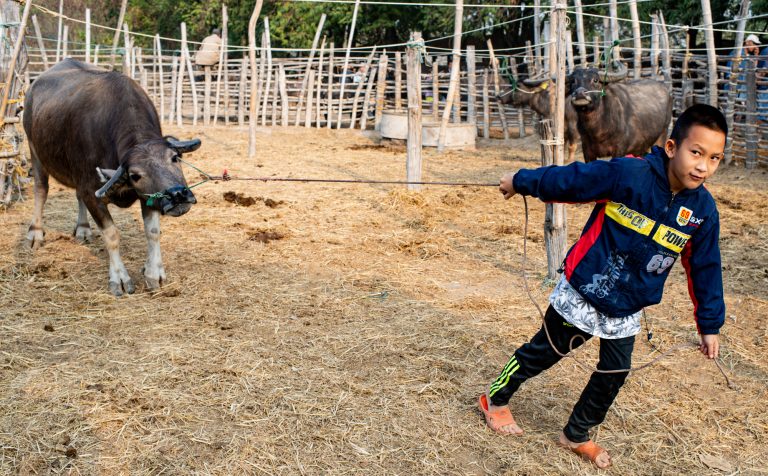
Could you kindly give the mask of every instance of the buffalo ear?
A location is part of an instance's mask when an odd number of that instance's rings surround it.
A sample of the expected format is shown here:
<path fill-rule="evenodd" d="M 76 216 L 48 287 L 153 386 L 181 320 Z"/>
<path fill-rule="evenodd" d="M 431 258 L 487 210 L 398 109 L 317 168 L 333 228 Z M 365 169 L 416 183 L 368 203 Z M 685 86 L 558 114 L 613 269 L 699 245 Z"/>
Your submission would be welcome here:
<path fill-rule="evenodd" d="M 102 198 L 108 195 L 118 181 L 124 182 L 127 177 L 127 169 L 120 165 L 116 170 L 96 168 L 98 174 L 101 179 L 106 182 L 102 187 L 95 192 L 96 198 Z"/>
<path fill-rule="evenodd" d="M 181 154 L 194 151 L 198 149 L 201 145 L 201 139 L 194 139 L 186 141 L 181 141 L 171 136 L 167 136 L 165 139 L 168 144 L 173 149 L 178 153 Z"/>

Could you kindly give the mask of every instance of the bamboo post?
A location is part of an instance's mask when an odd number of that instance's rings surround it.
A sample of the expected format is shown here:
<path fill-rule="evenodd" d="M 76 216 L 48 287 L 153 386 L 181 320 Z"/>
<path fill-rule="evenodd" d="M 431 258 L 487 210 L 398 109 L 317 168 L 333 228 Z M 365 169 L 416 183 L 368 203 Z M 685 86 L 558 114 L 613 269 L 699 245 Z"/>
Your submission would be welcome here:
<path fill-rule="evenodd" d="M 56 56 L 56 61 L 57 63 L 63 59 L 62 48 L 63 26 L 63 1 L 65 0 L 60 0 L 59 4 L 58 17 L 57 43 Z M 121 27 L 119 26 L 122 22 L 121 21 L 118 25 L 118 29 Z M 127 2 L 127 0 L 122 1 Z"/>
<path fill-rule="evenodd" d="M 574 55 L 572 39 L 572 33 L 570 29 L 566 33 L 566 48 L 567 70 L 568 72 L 572 72 L 575 64 L 574 59 Z"/>
<path fill-rule="evenodd" d="M 90 8 L 86 8 L 85 11 L 85 62 L 90 64 L 91 58 L 91 54 L 90 56 L 91 48 L 91 12 Z"/>
<path fill-rule="evenodd" d="M 193 125 L 197 125 L 198 113 L 199 106 L 198 108 L 197 90 L 194 76 L 194 72 L 191 60 L 191 56 L 188 48 L 187 39 L 186 25 L 183 21 L 181 24 L 181 34 L 182 56 L 186 63 L 186 67 L 188 71 L 191 89 L 193 108 Z"/>
<path fill-rule="evenodd" d="M 115 59 L 120 33 L 120 29 L 123 24 L 124 19 L 126 11 L 127 5 L 128 0 L 122 0 L 121 7 L 118 20 L 113 39 L 113 43 L 110 61 L 110 63 L 113 70 L 115 66 Z M 61 15 L 61 6 L 59 12 Z M 57 53 L 57 62 L 58 60 L 58 51 Z"/>
<path fill-rule="evenodd" d="M 383 53 L 380 57 L 378 67 L 378 78 L 376 90 L 376 99 L 374 121 L 374 129 L 378 132 L 380 129 L 380 125 L 384 107 L 385 94 L 386 88 L 386 76 L 388 64 L 387 63 L 388 59 L 386 53 Z"/>
<path fill-rule="evenodd" d="M 32 3 L 31 0 L 26 2 L 18 28 L 18 33 L 10 59 L 3 87 L 2 88 L 3 92 L 2 101 L 0 104 L 0 127 L 6 123 L 6 113 L 14 78 L 16 65 L 19 55 L 24 44 L 25 34 Z"/>
<path fill-rule="evenodd" d="M 184 75 L 186 64 L 184 57 L 184 52 L 182 47 L 178 59 L 178 64 L 176 93 L 176 97 L 175 102 L 176 102 L 175 113 L 177 126 L 182 126 L 183 106 L 183 91 Z"/>
<path fill-rule="evenodd" d="M 742 0 L 739 13 L 734 48 L 732 55 L 731 68 L 729 79 L 727 96 L 726 119 L 729 133 L 727 139 L 725 153 L 725 162 L 728 166 L 733 160 L 733 138 L 734 126 L 735 102 L 737 86 L 738 73 L 740 66 L 744 40 L 744 32 L 750 9 L 751 0 Z M 685 93 L 683 97 L 685 100 Z"/>
<path fill-rule="evenodd" d="M 257 0 L 253 11 L 249 21 L 248 31 L 249 45 L 249 58 L 251 74 L 250 102 L 249 121 L 249 150 L 248 154 L 249 158 L 255 158 L 256 154 L 256 79 L 253 73 L 256 73 L 256 28 L 258 19 L 262 6 L 263 0 Z M 267 20 L 265 17 L 265 29 L 267 25 Z"/>
<path fill-rule="evenodd" d="M 204 68 L 204 92 L 203 115 L 203 121 L 204 125 L 209 125 L 210 121 L 211 109 L 210 105 L 211 98 L 212 80 L 211 67 L 206 65 Z"/>
<path fill-rule="evenodd" d="M 663 13 L 660 11 L 658 15 L 661 38 L 662 60 L 662 65 L 664 81 L 671 92 L 672 87 L 671 68 L 672 70 L 671 62 L 670 45 L 668 33 Z"/>
<path fill-rule="evenodd" d="M 262 44 L 264 45 L 267 60 L 265 76 L 266 80 L 264 88 L 264 96 L 262 101 L 261 122 L 262 126 L 266 125 L 266 120 L 268 100 L 270 93 L 271 82 L 273 66 L 273 61 L 272 56 L 269 23 L 268 17 L 265 17 L 264 22 L 264 32 Z M 255 71 L 255 67 L 252 60 L 251 68 Z"/>
<path fill-rule="evenodd" d="M 438 61 L 434 61 L 432 65 L 432 88 L 433 92 L 432 115 L 433 121 L 437 122 L 439 119 L 439 107 L 440 93 L 439 70 L 437 62 Z"/>
<path fill-rule="evenodd" d="M 217 125 L 219 114 L 219 110 L 222 80 L 222 76 L 228 78 L 227 58 L 228 42 L 228 17 L 226 5 L 222 5 L 222 40 L 219 52 L 219 57 L 217 75 L 213 119 L 213 125 Z M 228 123 L 228 112 L 225 107 L 225 123 Z M 227 93 L 228 81 L 225 81 L 225 96 Z"/>
<path fill-rule="evenodd" d="M 177 90 L 177 72 L 179 64 L 178 57 L 173 55 L 171 66 L 171 92 L 169 110 L 168 119 L 167 119 L 169 123 L 173 123 L 174 119 L 175 111 L 175 105 Z"/>
<path fill-rule="evenodd" d="M 68 25 L 64 25 L 63 33 L 62 38 L 62 59 L 67 58 L 68 56 L 68 39 L 69 27 Z"/>
<path fill-rule="evenodd" d="M 123 67 L 123 74 L 130 77 L 131 75 L 131 45 L 130 38 L 128 32 L 128 27 L 127 23 L 123 23 L 124 48 Z"/>
<path fill-rule="evenodd" d="M 451 67 L 450 80 L 446 103 L 441 120 L 438 139 L 438 151 L 441 152 L 445 150 L 445 145 L 448 122 L 450 117 L 455 92 L 459 86 L 459 74 L 461 47 L 461 39 L 463 16 L 463 0 L 456 0 L 454 16 L 454 23 L 453 46 Z"/>
<path fill-rule="evenodd" d="M 650 59 L 651 67 L 651 75 L 652 79 L 658 79 L 658 63 L 660 39 L 660 30 L 658 26 L 658 18 L 656 14 L 651 14 L 651 28 L 652 32 L 651 41 L 651 55 Z"/>
<path fill-rule="evenodd" d="M 484 67 L 483 72 L 483 90 L 482 94 L 483 106 L 483 137 L 487 140 L 490 136 L 490 115 L 489 92 L 488 69 Z"/>
<path fill-rule="evenodd" d="M 538 74 L 539 69 L 534 57 L 533 50 L 530 41 L 526 41 L 526 50 L 525 63 L 527 64 L 530 75 L 535 76 Z"/>
<path fill-rule="evenodd" d="M 323 13 L 318 24 L 312 44 L 304 76 L 302 82 L 299 97 L 299 102 L 297 108 L 296 121 L 295 125 L 299 126 L 300 117 L 303 104 L 303 98 L 307 85 L 308 79 L 312 70 L 314 56 L 315 56 L 320 37 L 326 18 L 326 14 Z M 313 91 L 312 87 L 309 87 L 309 91 Z M 310 98 L 311 94 L 307 96 Z"/>
<path fill-rule="evenodd" d="M 584 32 L 583 15 L 583 9 L 581 0 L 575 0 L 576 19 L 577 35 L 578 48 L 579 48 L 580 63 L 582 67 L 586 67 L 588 63 L 587 60 L 586 37 Z"/>
<path fill-rule="evenodd" d="M 42 58 L 45 70 L 49 69 L 49 61 L 45 47 L 42 38 L 41 32 L 38 21 L 36 15 L 32 15 L 32 20 L 36 36 L 38 47 L 41 53 Z"/>
<path fill-rule="evenodd" d="M 286 82 L 286 77 L 285 68 L 282 63 L 278 65 L 279 69 L 279 73 L 278 77 L 279 83 L 279 89 L 281 105 L 281 126 L 285 127 L 289 125 L 289 106 Z"/>
<path fill-rule="evenodd" d="M 467 56 L 466 60 L 467 66 L 467 82 L 468 86 L 467 97 L 467 121 L 472 124 L 476 124 L 477 120 L 476 115 L 476 98 L 477 94 L 476 75 L 476 70 L 475 47 L 471 45 L 469 45 L 466 52 Z"/>
<path fill-rule="evenodd" d="M 395 53 L 395 69 L 394 86 L 394 90 L 395 112 L 402 112 L 402 61 L 401 54 L 399 51 Z"/>
<path fill-rule="evenodd" d="M 637 0 L 630 0 L 629 5 L 633 37 L 633 79 L 640 79 L 642 75 L 642 44 L 638 10 L 637 7 Z"/>
<path fill-rule="evenodd" d="M 517 108 L 518 116 L 519 136 L 520 138 L 525 137 L 525 120 L 522 106 Z M 516 62 L 514 56 L 511 60 L 511 64 L 513 79 L 517 84 L 518 78 L 519 80 Z"/>
<path fill-rule="evenodd" d="M 751 61 L 747 64 L 746 77 L 746 138 L 746 154 L 745 167 L 748 169 L 754 169 L 757 164 L 758 138 L 757 111 L 756 63 Z"/>
<path fill-rule="evenodd" d="M 423 48 L 423 42 L 420 32 L 413 32 L 409 41 L 410 45 L 407 49 L 407 91 L 408 113 L 407 158 L 407 182 L 421 182 L 422 159 L 421 155 L 422 143 L 422 119 L 421 96 L 421 67 L 419 59 L 420 53 L 419 48 Z M 421 190 L 420 185 L 408 184 L 408 190 Z"/>
<path fill-rule="evenodd" d="M 544 44 L 544 57 L 541 59 L 542 63 L 543 70 L 551 76 L 553 73 L 550 67 L 550 61 L 543 62 L 545 59 L 548 60 L 554 57 L 554 53 L 551 53 L 551 43 L 550 38 L 552 37 L 551 32 L 552 29 L 551 22 L 545 20 L 543 28 L 543 36 L 542 40 Z"/>
<path fill-rule="evenodd" d="M 329 46 L 328 67 L 328 81 L 327 85 L 326 110 L 327 120 L 326 125 L 329 130 L 333 127 L 333 99 L 334 73 L 334 42 L 331 42 Z"/>
<path fill-rule="evenodd" d="M 372 68 L 370 68 L 367 81 L 366 90 L 363 102 L 363 106 L 361 114 L 360 129 L 365 130 L 367 126 L 368 111 L 370 104 L 370 98 L 372 94 L 374 82 L 377 76 L 374 72 Z"/>
<path fill-rule="evenodd" d="M 337 129 L 341 129 L 344 103 L 344 94 L 347 75 L 347 70 L 349 62 L 350 53 L 355 31 L 356 23 L 360 2 L 360 0 L 355 0 L 355 3 L 353 12 L 353 16 L 347 42 L 345 57 L 342 69 L 342 74 L 340 91 L 339 96 L 339 112 L 338 116 Z"/>
<path fill-rule="evenodd" d="M 712 107 L 717 107 L 718 103 L 717 72 L 717 57 L 716 53 L 711 9 L 709 0 L 701 0 L 702 10 L 702 16 L 704 24 L 708 63 L 708 102 Z"/>
<path fill-rule="evenodd" d="M 312 116 L 314 86 L 316 73 L 314 70 L 310 69 L 309 72 L 309 76 L 307 90 L 306 89 L 307 100 L 305 116 L 305 128 L 311 128 Z"/>
<path fill-rule="evenodd" d="M 245 123 L 245 103 L 246 89 L 248 78 L 249 61 L 245 54 L 241 60 L 240 77 L 238 88 L 238 125 L 242 127 Z M 255 115 L 248 117 L 253 117 L 255 121 Z"/>
<path fill-rule="evenodd" d="M 316 102 L 316 115 L 315 113 L 316 121 L 316 128 L 320 128 L 322 120 L 321 107 L 321 100 L 323 85 L 322 79 L 323 73 L 323 62 L 325 50 L 325 43 L 326 39 L 324 36 L 323 38 L 320 50 L 320 55 L 318 59 L 317 81 Z"/>
<path fill-rule="evenodd" d="M 492 67 L 493 73 L 494 91 L 497 98 L 499 97 L 501 92 L 500 85 L 498 59 L 496 57 L 490 37 L 487 41 L 490 57 L 490 62 Z M 505 140 L 509 139 L 509 134 L 504 105 L 503 105 L 501 101 L 497 99 L 496 103 L 499 112 L 501 124 Z"/>
<path fill-rule="evenodd" d="M 353 100 L 353 106 L 349 128 L 354 129 L 355 125 L 358 107 L 358 100 L 362 90 L 364 84 L 365 84 L 367 76 L 372 74 L 371 68 L 373 59 L 376 51 L 376 46 L 374 46 L 373 50 L 367 58 L 364 68 L 364 73 L 357 84 Z"/>

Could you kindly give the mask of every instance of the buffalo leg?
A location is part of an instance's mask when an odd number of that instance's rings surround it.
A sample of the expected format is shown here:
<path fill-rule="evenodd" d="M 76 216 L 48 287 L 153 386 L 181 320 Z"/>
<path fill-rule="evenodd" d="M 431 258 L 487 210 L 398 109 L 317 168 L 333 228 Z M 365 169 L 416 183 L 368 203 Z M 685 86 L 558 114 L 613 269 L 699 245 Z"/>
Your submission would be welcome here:
<path fill-rule="evenodd" d="M 34 214 L 28 230 L 27 239 L 31 248 L 36 249 L 40 247 L 44 244 L 43 211 L 47 199 L 49 188 L 49 176 L 35 156 L 34 151 L 32 151 L 33 159 L 34 191 Z"/>
<path fill-rule="evenodd" d="M 576 148 L 577 150 L 577 144 L 573 142 L 569 142 L 568 145 L 568 163 L 570 163 L 574 162 L 575 158 Z"/>
<path fill-rule="evenodd" d="M 145 234 L 147 241 L 147 259 L 144 266 L 143 272 L 148 289 L 153 290 L 159 288 L 165 281 L 166 277 L 162 261 L 160 242 L 160 212 L 149 208 L 142 202 L 141 207 Z"/>
<path fill-rule="evenodd" d="M 121 296 L 124 292 L 130 294 L 134 293 L 135 287 L 122 261 L 119 250 L 120 240 L 120 234 L 117 228 L 114 224 L 106 205 L 95 197 L 86 196 L 81 197 L 84 203 L 97 225 L 101 231 L 109 259 L 109 286 L 110 292 L 116 296 Z"/>
<path fill-rule="evenodd" d="M 76 226 L 73 232 L 73 236 L 78 240 L 82 242 L 90 242 L 92 239 L 92 232 L 88 220 L 87 209 L 82 199 L 78 198 L 78 216 Z"/>

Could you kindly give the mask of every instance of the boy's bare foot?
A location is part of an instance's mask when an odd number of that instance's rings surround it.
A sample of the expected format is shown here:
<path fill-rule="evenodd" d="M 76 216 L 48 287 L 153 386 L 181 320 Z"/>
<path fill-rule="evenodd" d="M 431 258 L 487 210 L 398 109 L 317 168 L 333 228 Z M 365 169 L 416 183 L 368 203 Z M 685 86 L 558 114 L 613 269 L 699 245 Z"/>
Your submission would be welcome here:
<path fill-rule="evenodd" d="M 582 443 L 571 442 L 561 431 L 559 439 L 559 443 L 564 447 L 569 449 L 583 458 L 586 459 L 594 464 L 599 468 L 603 469 L 611 466 L 611 459 L 606 450 L 596 444 L 592 440 Z"/>
<path fill-rule="evenodd" d="M 523 430 L 517 425 L 508 406 L 496 406 L 491 404 L 491 401 L 487 394 L 482 394 L 479 399 L 479 407 L 485 417 L 487 425 L 493 430 L 498 433 L 508 435 L 510 434 L 519 435 L 523 434 Z"/>

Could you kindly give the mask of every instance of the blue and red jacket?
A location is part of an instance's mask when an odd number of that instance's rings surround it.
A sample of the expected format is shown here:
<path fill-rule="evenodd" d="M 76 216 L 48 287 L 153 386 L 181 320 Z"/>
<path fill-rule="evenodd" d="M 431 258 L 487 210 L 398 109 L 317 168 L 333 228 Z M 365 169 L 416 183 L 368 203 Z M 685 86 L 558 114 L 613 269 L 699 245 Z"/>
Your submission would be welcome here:
<path fill-rule="evenodd" d="M 666 172 L 667 157 L 662 148 L 656 147 L 643 158 L 627 157 L 604 161 L 595 161 L 588 164 L 575 162 L 566 166 L 551 166 L 516 172 L 513 181 L 515 192 L 536 197 L 547 202 L 597 202 L 583 230 L 580 238 L 569 251 L 564 262 L 564 274 L 569 283 L 600 312 L 613 317 L 624 317 L 661 301 L 664 284 L 672 264 L 680 257 L 688 276 L 688 285 L 698 329 L 701 334 L 717 334 L 724 321 L 725 310 L 719 244 L 719 216 L 714 199 L 704 186 L 672 194 Z"/>

